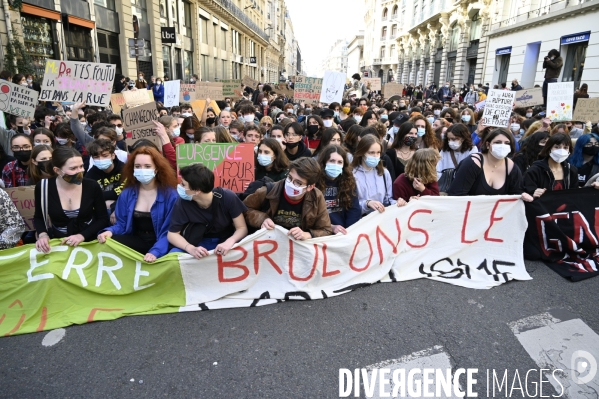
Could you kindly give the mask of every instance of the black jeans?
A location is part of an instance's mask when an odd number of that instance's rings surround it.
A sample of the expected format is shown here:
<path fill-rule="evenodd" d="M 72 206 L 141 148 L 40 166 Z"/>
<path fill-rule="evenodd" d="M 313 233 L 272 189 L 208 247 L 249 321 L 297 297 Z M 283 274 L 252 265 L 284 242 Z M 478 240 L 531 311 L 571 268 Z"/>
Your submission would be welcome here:
<path fill-rule="evenodd" d="M 542 92 L 545 109 L 547 106 L 547 100 L 548 84 L 550 83 L 554 83 L 558 81 L 556 78 L 548 78 L 544 80 L 542 88 Z"/>

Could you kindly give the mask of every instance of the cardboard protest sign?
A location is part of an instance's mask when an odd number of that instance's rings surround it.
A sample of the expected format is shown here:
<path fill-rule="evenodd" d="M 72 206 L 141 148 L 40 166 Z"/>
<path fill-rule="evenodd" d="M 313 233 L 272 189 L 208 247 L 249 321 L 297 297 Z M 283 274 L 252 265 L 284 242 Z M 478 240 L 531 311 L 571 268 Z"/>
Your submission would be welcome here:
<path fill-rule="evenodd" d="M 273 91 L 277 93 L 285 96 L 288 98 L 293 98 L 294 94 L 294 90 L 289 88 L 288 88 L 286 84 L 277 84 L 273 89 Z"/>
<path fill-rule="evenodd" d="M 377 91 L 382 89 L 382 87 L 381 78 L 362 78 L 361 80 L 363 84 L 369 88 L 370 90 L 374 90 Z M 371 85 L 368 87 L 369 83 Z"/>
<path fill-rule="evenodd" d="M 35 186 L 23 186 L 19 187 L 15 187 L 6 189 L 5 190 L 13 202 L 22 217 L 28 231 L 36 230 L 35 229 L 33 222 L 35 210 L 35 196 L 34 194 Z"/>
<path fill-rule="evenodd" d="M 529 107 L 537 105 L 541 105 L 544 103 L 542 93 L 542 88 L 534 88 L 530 89 L 521 90 L 516 92 L 515 101 L 515 107 Z"/>
<path fill-rule="evenodd" d="M 402 290 L 401 282 L 424 278 L 468 288 L 491 289 L 511 280 L 530 280 L 523 258 L 523 243 L 527 225 L 523 203 L 517 196 L 425 197 L 404 207 L 388 206 L 384 213 L 373 212 L 347 229 L 347 233 L 300 241 L 290 239 L 287 230 L 277 225 L 273 230 L 263 229 L 242 239 L 224 256 L 211 252 L 200 260 L 184 253 L 168 253 L 151 265 L 143 262 L 143 255 L 111 239 L 104 244 L 85 242 L 76 247 L 61 245 L 59 239 L 50 241 L 52 252 L 42 255 L 33 244 L 3 250 L 0 265 L 1 282 L 10 282 L 8 288 L 0 291 L 0 307 L 3 311 L 0 336 L 22 334 L 103 320 L 111 320 L 128 315 L 172 313 L 224 308 L 261 306 L 294 299 L 315 300 L 346 294 L 359 287 L 374 284 L 370 290 L 384 289 L 376 282 L 400 284 L 395 288 Z M 563 222 L 575 223 L 581 218 L 573 217 Z M 589 217 L 586 226 L 594 226 Z M 545 225 L 559 226 L 546 220 Z M 64 301 L 75 297 L 77 301 Z"/>
<path fill-rule="evenodd" d="M 255 90 L 257 87 L 259 83 L 260 82 L 255 79 L 250 77 L 251 76 L 245 75 L 242 80 L 241 83 L 245 86 L 247 86 Z"/>
<path fill-rule="evenodd" d="M 487 97 L 481 123 L 486 126 L 504 127 L 508 127 L 516 92 L 512 91 L 495 89 L 490 89 Z"/>
<path fill-rule="evenodd" d="M 126 104 L 128 108 L 134 107 L 152 102 L 154 102 L 152 98 L 148 94 L 153 92 L 150 90 L 138 89 L 140 90 L 127 91 L 123 92 L 122 95 Z"/>
<path fill-rule="evenodd" d="M 1 81 L 0 86 L 0 111 L 21 117 L 33 119 L 35 109 L 38 103 L 38 92 L 23 86 L 6 81 Z"/>
<path fill-rule="evenodd" d="M 385 98 L 389 98 L 396 95 L 401 97 L 403 94 L 404 85 L 395 83 L 386 83 L 384 86 L 383 90 L 383 94 Z"/>
<path fill-rule="evenodd" d="M 221 111 L 219 106 L 218 105 L 215 100 L 211 100 L 209 107 L 212 108 L 216 115 L 219 115 Z"/>
<path fill-rule="evenodd" d="M 120 115 L 122 108 L 125 104 L 125 99 L 123 95 L 123 93 L 115 93 L 111 95 L 111 106 L 114 113 Z"/>
<path fill-rule="evenodd" d="M 116 73 L 115 69 L 115 65 L 98 63 L 70 61 L 62 61 L 47 59 L 45 70 L 39 101 L 43 101 L 72 102 L 73 103 L 85 101 L 89 105 L 107 107 L 110 102 L 110 98 Z"/>
<path fill-rule="evenodd" d="M 345 79 L 346 75 L 344 73 L 332 71 L 325 71 L 322 85 L 320 98 L 320 102 L 328 104 L 335 102 L 341 103 L 344 90 L 345 83 Z"/>
<path fill-rule="evenodd" d="M 547 116 L 552 122 L 565 121 L 571 121 L 573 116 L 573 106 L 574 82 L 560 82 L 556 83 L 549 83 L 547 93 L 547 105 L 546 112 Z"/>
<path fill-rule="evenodd" d="M 322 88 L 323 79 L 319 78 L 314 78 L 302 76 L 297 76 L 295 85 L 294 86 L 294 100 L 317 101 L 319 100 Z"/>
<path fill-rule="evenodd" d="M 196 88 L 196 84 L 181 84 L 180 87 L 180 92 L 179 99 L 181 103 L 186 102 L 191 102 L 196 100 L 197 98 Z"/>
<path fill-rule="evenodd" d="M 153 142 L 160 148 L 162 147 L 161 141 L 154 130 L 155 128 L 153 121 L 158 119 L 156 104 L 154 102 L 123 110 L 123 123 L 126 134 L 125 138 L 127 145 L 132 145 L 137 141 L 141 139 L 147 139 Z"/>
<path fill-rule="evenodd" d="M 585 122 L 590 121 L 594 123 L 599 123 L 599 98 L 579 98 L 576 105 L 574 112 L 573 121 L 581 121 Z"/>
<path fill-rule="evenodd" d="M 233 99 L 238 99 L 242 97 L 243 88 L 241 80 L 222 80 L 218 83 L 222 83 L 222 95 L 225 97 L 229 97 Z"/>
<path fill-rule="evenodd" d="M 193 112 L 198 119 L 201 120 L 202 116 L 203 113 L 206 106 L 206 100 L 196 100 L 191 103 L 192 108 Z"/>
<path fill-rule="evenodd" d="M 180 80 L 170 80 L 164 82 L 164 107 L 168 108 L 179 105 L 180 85 Z"/>
<path fill-rule="evenodd" d="M 176 147 L 177 158 L 176 159 L 178 168 L 197 163 L 201 163 L 214 172 L 215 181 L 214 182 L 215 186 L 226 188 L 238 193 L 245 191 L 250 183 L 255 180 L 254 157 L 254 144 L 225 143 L 211 144 L 205 143 L 201 144 L 197 143 L 192 144 L 181 144 Z"/>
<path fill-rule="evenodd" d="M 208 82 L 199 82 L 196 84 L 197 90 L 197 99 L 206 99 L 208 98 L 212 100 L 224 100 L 223 89 L 223 83 L 219 82 L 210 83 Z"/>

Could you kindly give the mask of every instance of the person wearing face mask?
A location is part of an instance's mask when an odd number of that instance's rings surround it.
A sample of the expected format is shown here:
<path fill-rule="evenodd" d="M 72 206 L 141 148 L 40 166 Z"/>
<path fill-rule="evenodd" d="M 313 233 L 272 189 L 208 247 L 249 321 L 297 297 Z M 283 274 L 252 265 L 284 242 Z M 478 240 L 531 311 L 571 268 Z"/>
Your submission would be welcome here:
<path fill-rule="evenodd" d="M 542 196 L 547 190 L 552 191 L 565 190 L 579 187 L 578 180 L 578 173 L 577 168 L 566 161 L 572 152 L 573 149 L 571 140 L 568 135 L 559 133 L 549 137 L 546 144 L 539 154 L 539 160 L 534 162 L 524 175 L 524 188 L 526 192 L 535 198 Z"/>
<path fill-rule="evenodd" d="M 211 108 L 209 107 L 206 113 L 206 127 L 215 127 L 217 119 L 215 111 Z"/>
<path fill-rule="evenodd" d="M 572 155 L 568 160 L 569 163 L 578 170 L 578 181 L 581 188 L 594 176 L 599 172 L 599 135 L 593 133 L 580 136 L 577 140 Z"/>
<path fill-rule="evenodd" d="M 317 159 L 322 171 L 321 175 L 316 186 L 323 193 L 326 203 L 327 210 L 331 221 L 331 225 L 333 234 L 347 234 L 347 229 L 359 220 L 362 213 L 357 195 L 357 188 L 355 179 L 347 157 L 347 152 L 340 146 L 336 144 L 332 144 L 324 148 Z"/>
<path fill-rule="evenodd" d="M 363 136 L 357 146 L 352 163 L 353 173 L 356 180 L 358 196 L 363 216 L 373 211 L 384 212 L 386 206 L 397 203 L 392 196 L 392 178 L 390 173 L 383 165 L 381 158 L 382 146 L 378 138 L 373 135 Z"/>
<path fill-rule="evenodd" d="M 181 133 L 181 129 L 177 119 L 169 116 L 163 116 L 158 119 L 158 122 L 164 127 L 166 132 L 174 147 L 177 145 L 185 143 L 185 141 L 181 136 L 180 138 Z"/>
<path fill-rule="evenodd" d="M 180 169 L 181 182 L 177 187 L 177 191 L 180 197 L 177 201 L 172 212 L 168 235 L 168 239 L 171 245 L 175 247 L 171 252 L 186 252 L 198 259 L 207 256 L 209 251 L 214 250 L 215 255 L 225 256 L 233 245 L 245 237 L 249 233 L 243 213 L 248 210 L 235 193 L 230 190 L 219 187 L 214 188 L 214 173 L 202 164 L 193 164 Z"/>
<path fill-rule="evenodd" d="M 162 83 L 162 79 L 158 78 L 157 78 L 155 83 L 153 87 L 152 86 L 152 90 L 154 97 L 154 101 L 162 103 L 164 103 L 164 87 Z"/>
<path fill-rule="evenodd" d="M 396 135 L 399 130 L 400 126 L 409 119 L 407 115 L 400 113 L 399 114 L 394 112 L 393 114 L 397 115 L 392 121 L 392 125 L 387 131 L 387 137 L 386 137 L 388 142 L 391 143 L 393 142 Z"/>
<path fill-rule="evenodd" d="M 310 115 L 307 119 L 307 124 L 306 128 L 307 132 L 308 148 L 312 149 L 316 149 L 318 146 L 325 128 L 324 123 L 321 117 L 317 115 Z"/>
<path fill-rule="evenodd" d="M 387 149 L 385 153 L 389 159 L 395 176 L 391 175 L 392 182 L 394 179 L 405 171 L 405 166 L 417 149 L 417 142 L 418 138 L 417 133 L 417 129 L 412 122 L 404 122 L 398 129 L 390 148 Z"/>
<path fill-rule="evenodd" d="M 186 143 L 193 143 L 195 140 L 195 132 L 202 128 L 201 124 L 196 118 L 192 116 L 193 117 L 188 117 L 184 118 L 181 124 L 180 129 L 180 136 L 184 141 Z"/>
<path fill-rule="evenodd" d="M 471 106 L 477 103 L 478 103 L 479 99 L 478 92 L 475 90 L 473 84 L 468 90 L 465 95 L 464 98 L 464 102 Z"/>
<path fill-rule="evenodd" d="M 114 153 L 119 160 L 123 163 L 126 163 L 128 158 L 129 153 L 118 148 L 117 147 L 117 137 L 115 131 L 112 127 L 104 126 L 97 129 L 95 124 L 94 129 L 94 133 L 95 141 L 102 139 L 109 140 L 113 147 L 115 148 Z M 90 156 L 89 162 L 89 166 L 88 171 L 94 166 L 94 159 Z M 90 149 L 87 149 L 88 154 Z"/>
<path fill-rule="evenodd" d="M 84 169 L 84 164 L 80 153 L 72 147 L 62 147 L 55 150 L 52 155 L 52 164 L 48 166 L 53 177 L 42 180 L 35 185 L 35 205 L 34 224 L 38 237 L 36 248 L 39 252 L 47 253 L 51 250 L 49 240 L 53 238 L 63 238 L 59 245 L 77 246 L 84 241 L 91 241 L 96 238 L 97 232 L 109 225 L 108 216 L 101 189 L 97 182 L 83 177 Z"/>
<path fill-rule="evenodd" d="M 334 111 L 330 109 L 325 109 L 321 112 L 320 116 L 323 122 L 323 127 L 324 129 L 333 127 L 336 128 L 336 126 L 334 122 L 335 115 L 335 111 Z"/>
<path fill-rule="evenodd" d="M 533 108 L 529 108 L 531 107 L 527 108 L 526 109 L 525 117 L 529 119 L 533 117 Z"/>
<path fill-rule="evenodd" d="M 135 87 L 138 89 L 141 89 L 146 90 L 148 86 L 148 82 L 145 80 L 143 71 L 138 73 L 138 78 L 135 83 Z"/>
<path fill-rule="evenodd" d="M 167 237 L 173 210 L 179 197 L 176 189 L 177 181 L 168 162 L 155 148 L 143 146 L 133 152 L 123 169 L 124 188 L 116 204 L 114 225 L 107 228 L 98 235 L 98 242 L 102 244 L 110 238 L 144 255 L 144 261 L 150 263 L 168 253 L 169 249 L 169 243 Z"/>
<path fill-rule="evenodd" d="M 50 173 L 47 171 L 49 163 L 51 163 L 53 150 L 52 147 L 45 145 L 38 145 L 33 148 L 31 155 L 31 162 L 28 168 L 28 174 L 29 178 L 27 185 L 29 186 L 37 184 L 40 180 L 52 177 Z"/>
<path fill-rule="evenodd" d="M 521 145 L 520 149 L 512 159 L 515 164 L 519 167 L 523 176 L 526 171 L 535 161 L 539 159 L 539 154 L 544 147 L 549 137 L 549 133 L 547 132 L 538 131 L 528 137 L 526 141 Z"/>
<path fill-rule="evenodd" d="M 472 134 L 477 130 L 477 123 L 476 118 L 474 113 L 471 109 L 467 108 L 463 110 L 462 111 L 460 117 L 460 122 L 467 127 L 471 135 Z"/>
<path fill-rule="evenodd" d="M 453 196 L 482 195 L 520 195 L 523 200 L 529 202 L 533 200 L 532 196 L 525 192 L 522 186 L 522 176 L 519 168 L 508 158 L 509 154 L 515 152 L 515 145 L 513 137 L 510 132 L 502 128 L 496 128 L 485 133 L 482 138 L 481 143 L 482 148 L 481 153 L 472 154 L 461 162 L 448 191 L 448 195 Z"/>
<path fill-rule="evenodd" d="M 456 169 L 461 162 L 472 154 L 478 153 L 477 147 L 472 144 L 471 135 L 466 127 L 462 124 L 457 124 L 448 128 L 445 134 L 443 142 L 443 147 L 440 153 L 441 158 L 436 167 L 437 175 L 440 180 L 444 171 L 450 169 Z"/>
<path fill-rule="evenodd" d="M 450 88 L 450 82 L 446 81 L 444 86 L 439 89 L 437 96 L 439 100 L 443 102 L 447 101 L 451 101 L 452 97 L 452 92 Z"/>
<path fill-rule="evenodd" d="M 560 55 L 559 51 L 555 49 L 551 49 L 545 58 L 543 63 L 542 68 L 546 70 L 544 77 L 544 83 L 543 81 L 542 91 L 544 102 L 544 107 L 547 108 L 547 98 L 548 84 L 557 82 L 560 76 L 563 65 L 563 59 Z"/>
<path fill-rule="evenodd" d="M 289 161 L 280 144 L 275 138 L 264 138 L 258 145 L 255 164 L 256 165 L 255 180 L 259 180 L 267 177 L 276 182 L 285 178 L 288 174 Z"/>
<path fill-rule="evenodd" d="M 22 86 L 27 87 L 28 85 L 25 75 L 21 74 L 15 74 L 12 79 L 12 83 Z"/>
<path fill-rule="evenodd" d="M 16 160 L 7 163 L 2 170 L 2 178 L 5 188 L 17 187 L 22 186 L 26 186 L 29 179 L 27 171 L 30 164 L 31 156 L 33 148 L 33 143 L 29 135 L 17 134 L 11 138 L 10 147 Z"/>
<path fill-rule="evenodd" d="M 298 159 L 302 157 L 311 157 L 312 153 L 309 148 L 305 144 L 305 132 L 302 126 L 298 122 L 293 122 L 284 127 L 283 134 L 286 144 L 285 153 L 290 161 Z"/>
<path fill-rule="evenodd" d="M 38 83 L 33 80 L 33 75 L 29 74 L 26 75 L 27 88 L 40 92 L 41 92 L 41 87 Z"/>
<path fill-rule="evenodd" d="M 122 171 L 125 164 L 115 156 L 115 145 L 109 140 L 104 139 L 98 139 L 91 143 L 87 148 L 95 165 L 87 172 L 86 177 L 87 178 L 97 181 L 103 192 L 103 197 L 110 215 L 114 211 L 115 203 L 122 191 L 125 183 L 122 179 Z"/>
<path fill-rule="evenodd" d="M 420 114 L 413 114 L 409 121 L 412 122 L 417 129 L 418 140 L 417 143 L 418 148 L 434 148 L 438 150 L 442 149 L 442 142 L 439 142 L 432 127 L 432 126 L 424 116 Z"/>
<path fill-rule="evenodd" d="M 239 110 L 238 114 L 241 115 L 241 121 L 245 123 L 257 123 L 257 119 L 255 114 L 255 110 L 254 106 L 248 103 L 243 105 L 242 105 Z"/>
<path fill-rule="evenodd" d="M 274 229 L 278 225 L 288 230 L 288 236 L 296 240 L 305 240 L 315 237 L 327 236 L 333 232 L 323 193 L 315 187 L 321 175 L 321 170 L 317 161 L 311 158 L 300 158 L 290 164 L 289 173 L 286 179 L 276 182 L 269 190 L 266 185 L 244 199 L 244 203 L 247 207 L 246 218 L 247 224 L 254 228 L 264 228 L 270 230 Z"/>

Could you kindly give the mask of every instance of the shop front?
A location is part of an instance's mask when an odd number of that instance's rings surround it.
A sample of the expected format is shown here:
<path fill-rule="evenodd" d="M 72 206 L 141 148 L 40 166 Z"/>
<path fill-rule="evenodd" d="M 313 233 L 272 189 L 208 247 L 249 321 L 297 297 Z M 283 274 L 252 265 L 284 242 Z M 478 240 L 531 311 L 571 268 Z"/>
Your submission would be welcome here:
<path fill-rule="evenodd" d="M 38 7 L 27 4 L 23 4 L 21 12 L 21 22 L 23 33 L 23 40 L 26 53 L 30 56 L 33 62 L 34 72 L 34 80 L 40 82 L 44 74 L 47 59 L 60 59 L 58 43 L 58 39 L 56 35 L 56 25 L 60 20 L 61 16 L 59 12 Z"/>

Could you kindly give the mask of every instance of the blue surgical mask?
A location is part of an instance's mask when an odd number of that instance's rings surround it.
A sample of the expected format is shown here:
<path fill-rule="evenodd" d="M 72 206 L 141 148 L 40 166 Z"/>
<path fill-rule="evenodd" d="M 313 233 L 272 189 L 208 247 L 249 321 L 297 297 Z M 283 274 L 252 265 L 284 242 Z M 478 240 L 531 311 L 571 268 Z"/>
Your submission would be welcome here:
<path fill-rule="evenodd" d="M 469 115 L 462 115 L 461 117 L 462 121 L 466 122 L 467 123 L 471 120 L 471 116 Z"/>
<path fill-rule="evenodd" d="M 427 119 L 431 125 L 434 123 L 435 119 L 434 117 L 428 117 Z"/>
<path fill-rule="evenodd" d="M 176 127 L 178 128 L 173 129 L 172 135 L 174 136 L 172 137 L 179 137 L 180 135 L 180 127 Z"/>
<path fill-rule="evenodd" d="M 190 201 L 192 200 L 193 196 L 186 193 L 186 189 L 183 186 L 179 185 L 177 187 L 177 191 L 179 195 L 183 200 Z"/>
<path fill-rule="evenodd" d="M 151 169 L 134 169 L 134 176 L 139 182 L 143 184 L 147 184 L 151 182 L 154 178 L 156 174 L 155 170 Z"/>
<path fill-rule="evenodd" d="M 420 137 L 424 136 L 426 132 L 425 128 L 419 128 L 418 127 L 417 132 L 418 137 Z"/>
<path fill-rule="evenodd" d="M 327 176 L 333 179 L 337 178 L 342 172 L 343 168 L 341 165 L 328 163 L 325 167 L 325 172 Z"/>
<path fill-rule="evenodd" d="M 112 159 L 102 159 L 98 160 L 94 160 L 94 166 L 101 170 L 105 170 L 109 168 L 112 164 Z"/>
<path fill-rule="evenodd" d="M 376 157 L 366 156 L 365 163 L 369 168 L 373 168 L 377 166 L 378 165 L 380 161 L 380 157 Z"/>
<path fill-rule="evenodd" d="M 263 154 L 259 154 L 257 157 L 257 160 L 260 165 L 264 167 L 268 166 L 269 165 L 273 162 L 273 157 L 268 155 Z"/>
<path fill-rule="evenodd" d="M 382 121 L 387 121 L 388 119 L 388 115 L 384 114 L 382 115 L 380 116 L 382 117 L 380 117 Z"/>
<path fill-rule="evenodd" d="M 399 127 L 395 126 L 393 126 L 392 129 L 393 134 L 397 134 L 399 130 Z"/>

